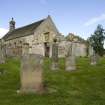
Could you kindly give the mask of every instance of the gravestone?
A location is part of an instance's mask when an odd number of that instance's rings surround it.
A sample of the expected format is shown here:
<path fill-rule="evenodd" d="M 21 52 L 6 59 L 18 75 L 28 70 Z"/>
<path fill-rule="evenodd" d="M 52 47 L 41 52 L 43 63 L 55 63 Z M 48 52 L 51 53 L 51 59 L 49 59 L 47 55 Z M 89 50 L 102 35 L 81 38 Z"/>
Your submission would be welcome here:
<path fill-rule="evenodd" d="M 90 56 L 90 64 L 92 65 L 96 65 L 97 63 L 97 56 L 92 46 L 90 46 L 90 53 L 91 51 Z"/>
<path fill-rule="evenodd" d="M 66 71 L 69 71 L 76 70 L 76 66 L 75 57 L 75 45 L 76 44 L 72 43 L 68 45 L 68 51 L 66 57 L 66 65 L 65 63 L 66 69 L 65 67 Z"/>
<path fill-rule="evenodd" d="M 90 57 L 91 61 L 91 65 L 96 65 L 97 63 L 96 59 L 96 55 L 95 54 Z"/>
<path fill-rule="evenodd" d="M 90 64 L 92 65 L 96 65 L 98 60 L 98 56 L 93 49 L 93 53 L 90 57 Z"/>
<path fill-rule="evenodd" d="M 58 44 L 56 42 L 58 41 L 55 39 L 54 38 L 54 42 L 52 46 L 52 64 L 51 69 L 54 70 L 58 70 L 59 69 L 58 64 Z"/>
<path fill-rule="evenodd" d="M 3 40 L 0 40 L 0 64 L 5 63 L 5 58 L 4 45 Z"/>
<path fill-rule="evenodd" d="M 93 56 L 94 52 L 93 48 L 90 44 L 89 46 L 89 57 Z"/>
<path fill-rule="evenodd" d="M 24 43 L 22 49 L 21 65 L 21 75 L 20 73 L 21 77 L 21 87 L 20 92 L 23 93 L 42 93 L 43 91 L 43 80 L 42 76 L 43 70 L 42 66 L 43 64 L 43 56 L 38 54 L 29 54 L 29 45 L 28 43 Z"/>
<path fill-rule="evenodd" d="M 42 76 L 43 70 L 42 66 L 43 62 L 43 56 L 36 54 L 25 54 L 22 56 L 21 63 L 21 87 L 20 92 L 23 93 L 42 93 L 43 91 L 43 78 Z"/>

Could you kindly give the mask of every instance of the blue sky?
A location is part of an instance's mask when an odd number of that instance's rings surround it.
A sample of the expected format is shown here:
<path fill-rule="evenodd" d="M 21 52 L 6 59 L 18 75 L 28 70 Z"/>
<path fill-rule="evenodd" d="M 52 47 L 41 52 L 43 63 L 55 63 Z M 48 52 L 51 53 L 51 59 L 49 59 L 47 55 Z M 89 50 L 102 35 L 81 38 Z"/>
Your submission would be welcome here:
<path fill-rule="evenodd" d="M 96 28 L 96 27 L 98 24 L 102 24 L 105 29 L 105 0 L 0 0 L 0 36 L 3 36 L 4 33 L 7 32 L 8 28 L 8 23 L 11 19 L 13 16 L 16 22 L 16 27 L 20 27 L 31 23 L 41 19 L 45 18 L 49 15 L 51 15 L 52 18 L 59 31 L 63 34 L 66 35 L 69 33 L 74 33 L 86 39 L 88 37 L 93 33 Z"/>

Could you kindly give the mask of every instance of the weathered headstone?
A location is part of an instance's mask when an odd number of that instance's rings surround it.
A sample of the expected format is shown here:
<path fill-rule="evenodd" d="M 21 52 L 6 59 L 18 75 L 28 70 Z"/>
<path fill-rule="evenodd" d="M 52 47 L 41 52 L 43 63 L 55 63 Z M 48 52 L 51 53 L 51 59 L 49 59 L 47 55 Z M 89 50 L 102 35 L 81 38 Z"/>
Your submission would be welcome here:
<path fill-rule="evenodd" d="M 89 57 L 93 56 L 94 52 L 93 48 L 90 44 L 89 46 Z"/>
<path fill-rule="evenodd" d="M 65 63 L 66 69 L 65 67 L 66 71 L 69 71 L 76 70 L 76 66 L 75 57 L 75 44 L 74 46 L 72 42 L 71 44 L 68 45 L 68 51 L 66 57 L 66 65 Z M 73 48 L 74 48 L 74 49 L 73 50 Z"/>
<path fill-rule="evenodd" d="M 96 55 L 94 50 L 92 46 L 90 46 L 90 64 L 92 65 L 96 65 L 97 63 L 97 55 Z"/>
<path fill-rule="evenodd" d="M 43 75 L 42 77 L 43 70 L 42 66 L 43 62 L 43 56 L 36 54 L 25 54 L 22 56 L 21 63 L 21 87 L 20 92 L 23 93 L 42 93 L 43 91 Z"/>
<path fill-rule="evenodd" d="M 5 63 L 5 58 L 4 53 L 5 55 L 4 49 L 4 45 L 3 40 L 0 40 L 0 64 Z"/>
<path fill-rule="evenodd" d="M 29 45 L 28 43 L 24 43 L 22 49 L 21 65 L 21 87 L 20 92 L 23 93 L 42 93 L 43 91 L 43 80 L 42 76 L 43 70 L 42 66 L 43 62 L 43 56 L 38 54 L 29 54 Z"/>
<path fill-rule="evenodd" d="M 91 65 L 96 65 L 98 62 L 100 58 L 100 56 L 94 52 L 94 53 L 90 58 L 91 61 L 90 62 Z"/>
<path fill-rule="evenodd" d="M 93 55 L 90 57 L 91 61 L 91 65 L 96 65 L 97 63 L 96 59 L 96 55 Z"/>
<path fill-rule="evenodd" d="M 55 42 L 58 40 L 54 39 L 54 42 L 52 46 L 52 64 L 51 69 L 54 70 L 58 70 L 59 69 L 58 64 L 58 44 Z"/>

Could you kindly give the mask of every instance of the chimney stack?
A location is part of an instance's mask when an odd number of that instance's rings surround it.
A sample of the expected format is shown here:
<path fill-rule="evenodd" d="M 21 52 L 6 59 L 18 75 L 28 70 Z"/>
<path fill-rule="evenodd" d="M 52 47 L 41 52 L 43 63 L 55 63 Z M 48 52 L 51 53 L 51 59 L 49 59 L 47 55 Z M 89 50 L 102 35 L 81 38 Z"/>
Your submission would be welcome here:
<path fill-rule="evenodd" d="M 9 23 L 9 31 L 13 31 L 15 28 L 15 22 L 13 18 L 12 19 Z"/>

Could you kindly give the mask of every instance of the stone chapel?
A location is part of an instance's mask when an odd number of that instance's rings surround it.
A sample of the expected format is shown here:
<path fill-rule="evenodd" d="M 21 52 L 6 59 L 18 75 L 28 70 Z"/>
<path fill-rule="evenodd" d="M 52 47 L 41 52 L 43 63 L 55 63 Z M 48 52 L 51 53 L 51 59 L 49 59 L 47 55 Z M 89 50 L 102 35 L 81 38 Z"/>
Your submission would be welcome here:
<path fill-rule="evenodd" d="M 13 57 L 17 56 L 21 56 L 23 52 L 23 47 L 27 46 L 27 52 L 31 54 L 39 54 L 47 57 L 51 57 L 52 55 L 52 47 L 53 39 L 56 38 L 58 39 L 58 47 L 59 45 L 58 51 L 59 57 L 63 57 L 65 56 L 67 51 L 66 50 L 69 42 L 65 41 L 65 39 L 59 32 L 50 16 L 49 16 L 46 18 L 41 20 L 25 26 L 19 28 L 15 28 L 15 22 L 13 18 L 12 19 L 9 23 L 9 32 L 2 38 L 4 42 L 5 50 L 5 52 L 6 56 Z M 79 56 L 86 56 L 86 47 L 84 43 L 81 43 L 77 41 L 75 44 L 77 47 L 75 51 L 75 53 L 77 49 L 78 50 L 76 55 Z"/>
<path fill-rule="evenodd" d="M 26 45 L 29 47 L 29 53 L 33 53 L 40 54 L 44 56 L 49 56 L 47 57 L 51 56 L 51 46 L 54 38 L 59 35 L 59 31 L 57 29 L 50 16 L 49 16 L 46 18 L 36 22 L 19 28 L 15 28 L 15 20 L 14 22 L 13 17 L 9 24 L 9 31 L 3 38 L 5 42 L 6 54 L 8 56 L 17 56 L 22 54 L 22 46 L 23 48 L 25 44 Z"/>

